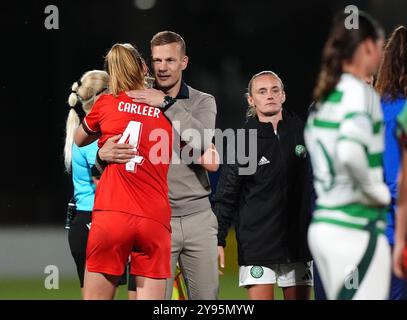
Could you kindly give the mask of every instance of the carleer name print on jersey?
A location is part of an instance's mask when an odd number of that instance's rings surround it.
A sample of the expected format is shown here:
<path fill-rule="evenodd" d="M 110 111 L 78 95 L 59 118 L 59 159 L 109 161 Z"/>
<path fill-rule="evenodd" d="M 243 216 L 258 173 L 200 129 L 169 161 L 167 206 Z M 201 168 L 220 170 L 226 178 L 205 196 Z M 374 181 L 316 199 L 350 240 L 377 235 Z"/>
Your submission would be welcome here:
<path fill-rule="evenodd" d="M 118 110 L 121 112 L 127 112 L 129 113 L 142 115 L 152 117 L 158 118 L 159 113 L 160 111 L 159 109 L 152 106 L 144 105 L 139 105 L 137 104 L 120 101 L 118 105 Z"/>

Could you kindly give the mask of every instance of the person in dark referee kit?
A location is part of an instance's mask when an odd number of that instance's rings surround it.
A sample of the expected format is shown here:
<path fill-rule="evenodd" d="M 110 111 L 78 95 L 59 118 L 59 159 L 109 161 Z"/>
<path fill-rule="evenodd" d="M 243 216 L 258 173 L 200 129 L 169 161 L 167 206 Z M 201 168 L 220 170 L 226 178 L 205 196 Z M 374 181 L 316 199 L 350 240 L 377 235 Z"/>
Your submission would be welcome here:
<path fill-rule="evenodd" d="M 252 77 L 249 83 L 247 97 L 249 108 L 246 123 L 243 128 L 245 132 L 245 150 L 250 150 L 247 137 L 252 134 L 248 131 L 253 128 L 257 134 L 257 154 L 249 154 L 249 161 L 256 161 L 258 169 L 252 174 L 244 176 L 242 169 L 246 164 L 238 163 L 234 164 L 226 163 L 222 167 L 219 181 L 214 199 L 214 211 L 218 220 L 218 248 L 220 264 L 224 266 L 224 249 L 229 228 L 234 221 L 238 245 L 239 286 L 247 288 L 250 299 L 274 299 L 273 288 L 275 284 L 282 288 L 285 299 L 309 299 L 313 281 L 311 256 L 307 244 L 307 230 L 311 216 L 310 208 L 311 200 L 311 181 L 309 163 L 303 140 L 303 122 L 295 115 L 282 107 L 286 97 L 281 79 L 273 71 L 262 71 Z"/>

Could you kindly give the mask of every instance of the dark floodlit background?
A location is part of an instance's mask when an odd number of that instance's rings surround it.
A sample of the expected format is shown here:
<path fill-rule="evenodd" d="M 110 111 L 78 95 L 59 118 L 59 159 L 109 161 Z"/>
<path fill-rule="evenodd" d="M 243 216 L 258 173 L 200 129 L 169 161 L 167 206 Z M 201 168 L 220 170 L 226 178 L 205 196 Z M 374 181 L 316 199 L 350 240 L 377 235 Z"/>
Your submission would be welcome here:
<path fill-rule="evenodd" d="M 319 65 L 321 51 L 333 13 L 351 3 L 369 12 L 383 24 L 388 32 L 396 25 L 407 22 L 407 2 L 399 0 L 332 1 L 210 0 L 133 0 L 109 1 L 105 0 L 67 1 L 22 1 L 4 3 L 0 14 L 1 46 L 0 90 L 2 109 L 2 121 L 0 215 L 0 225 L 41 224 L 63 224 L 66 204 L 71 194 L 70 178 L 64 172 L 62 153 L 64 137 L 64 125 L 68 110 L 66 101 L 72 84 L 87 70 L 103 68 L 103 56 L 114 42 L 130 42 L 135 44 L 149 61 L 149 41 L 157 31 L 172 30 L 181 34 L 186 42 L 190 63 L 184 77 L 188 84 L 216 96 L 218 110 L 217 128 L 239 128 L 243 123 L 246 104 L 243 95 L 252 74 L 268 68 L 278 73 L 286 84 L 287 98 L 286 106 L 304 117 L 309 104 Z M 48 30 L 44 27 L 45 7 L 51 4 L 59 8 L 59 30 Z M 139 9 L 152 5 L 150 9 Z"/>
<path fill-rule="evenodd" d="M 29 291 L 29 283 L 25 281 L 18 287 L 14 286 L 23 275 L 38 277 L 33 280 L 32 298 L 56 298 L 55 293 L 47 295 L 43 288 L 44 265 L 57 264 L 62 274 L 71 275 L 73 296 L 79 298 L 78 286 L 63 227 L 67 202 L 73 193 L 70 177 L 64 172 L 63 153 L 65 119 L 69 110 L 66 102 L 72 85 L 85 71 L 103 68 L 103 56 L 115 42 L 135 43 L 149 62 L 149 41 L 156 32 L 169 29 L 180 33 L 185 39 L 190 62 L 183 77 L 189 85 L 215 95 L 218 111 L 217 128 L 239 128 L 243 123 L 247 104 L 243 98 L 250 76 L 262 70 L 272 70 L 278 73 L 285 84 L 287 96 L 286 106 L 305 119 L 319 67 L 321 52 L 333 14 L 351 4 L 370 13 L 382 23 L 388 34 L 397 24 L 407 24 L 407 2 L 400 0 L 362 0 L 344 1 L 310 0 L 306 1 L 288 0 L 281 1 L 267 0 L 78 0 L 32 0 L 28 1 L 10 1 L 3 3 L 0 12 L 1 47 L 0 56 L 0 95 L 1 111 L 0 162 L 0 298 L 13 298 Z M 44 25 L 47 15 L 44 11 L 48 5 L 55 5 L 59 10 L 59 30 L 47 30 Z M 233 293 L 238 286 L 235 273 L 230 285 Z M 221 297 L 233 297 L 224 294 L 225 282 L 221 283 Z M 229 261 L 236 260 L 234 249 L 231 257 Z M 42 288 L 42 297 L 37 288 Z"/>

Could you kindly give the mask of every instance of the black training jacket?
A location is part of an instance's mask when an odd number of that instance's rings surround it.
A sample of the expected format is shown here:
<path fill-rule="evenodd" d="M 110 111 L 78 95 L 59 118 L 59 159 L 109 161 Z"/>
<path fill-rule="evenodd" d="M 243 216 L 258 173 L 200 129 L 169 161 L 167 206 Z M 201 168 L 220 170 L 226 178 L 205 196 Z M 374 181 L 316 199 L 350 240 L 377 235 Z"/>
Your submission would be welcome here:
<path fill-rule="evenodd" d="M 304 262 L 312 259 L 307 244 L 307 231 L 311 216 L 311 178 L 310 165 L 304 142 L 303 135 L 304 124 L 297 116 L 287 110 L 283 109 L 283 118 L 278 124 L 276 135 L 271 123 L 260 123 L 257 117 L 249 119 L 244 126 L 245 132 L 245 150 L 249 150 L 248 143 L 249 129 L 257 129 L 257 154 L 253 155 L 257 165 L 257 171 L 251 175 L 239 175 L 238 169 L 245 164 L 226 164 L 222 165 L 217 191 L 213 198 L 214 206 L 214 211 L 217 217 L 219 226 L 218 237 L 218 245 L 226 246 L 225 240 L 229 228 L 234 221 L 238 245 L 238 265 L 267 265 L 277 263 Z"/>

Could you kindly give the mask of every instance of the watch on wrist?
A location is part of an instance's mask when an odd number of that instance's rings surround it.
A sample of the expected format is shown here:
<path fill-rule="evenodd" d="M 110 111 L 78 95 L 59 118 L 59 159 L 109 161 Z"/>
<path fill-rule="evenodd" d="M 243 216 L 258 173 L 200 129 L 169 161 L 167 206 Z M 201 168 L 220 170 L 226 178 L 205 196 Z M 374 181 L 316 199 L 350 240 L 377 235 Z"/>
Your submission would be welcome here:
<path fill-rule="evenodd" d="M 99 153 L 99 149 L 96 154 L 96 161 L 95 165 L 97 164 L 101 167 L 102 171 L 108 164 L 108 162 L 104 160 L 101 159 Z"/>
<path fill-rule="evenodd" d="M 168 95 L 165 95 L 164 98 L 164 100 L 159 107 L 161 108 L 165 108 L 171 105 L 175 102 L 175 99 L 172 97 Z"/>

